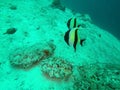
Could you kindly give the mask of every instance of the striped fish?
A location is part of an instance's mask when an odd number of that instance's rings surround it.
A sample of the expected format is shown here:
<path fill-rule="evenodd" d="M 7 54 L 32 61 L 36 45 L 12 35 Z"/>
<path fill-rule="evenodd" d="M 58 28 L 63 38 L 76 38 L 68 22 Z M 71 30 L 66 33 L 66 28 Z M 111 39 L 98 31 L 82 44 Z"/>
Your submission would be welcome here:
<path fill-rule="evenodd" d="M 72 18 L 70 18 L 67 23 L 67 27 L 70 29 L 72 29 L 76 27 L 79 27 L 81 25 L 78 23 L 78 19 L 74 17 Z"/>
<path fill-rule="evenodd" d="M 69 29 L 66 33 L 65 31 L 64 39 L 66 43 L 70 46 L 73 46 L 75 51 L 76 51 L 76 45 L 79 44 L 82 46 L 83 44 L 83 42 L 85 39 L 80 40 L 80 37 L 78 33 L 79 28 L 77 27 L 75 28 L 74 28 L 70 30 Z"/>

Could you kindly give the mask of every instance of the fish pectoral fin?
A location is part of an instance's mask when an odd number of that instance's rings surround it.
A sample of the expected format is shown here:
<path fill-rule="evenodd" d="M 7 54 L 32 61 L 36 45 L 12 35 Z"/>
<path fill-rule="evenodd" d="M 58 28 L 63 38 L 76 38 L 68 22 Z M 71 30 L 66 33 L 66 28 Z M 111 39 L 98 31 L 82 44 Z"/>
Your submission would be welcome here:
<path fill-rule="evenodd" d="M 83 44 L 86 39 L 81 39 L 80 41 L 80 45 L 83 46 Z"/>

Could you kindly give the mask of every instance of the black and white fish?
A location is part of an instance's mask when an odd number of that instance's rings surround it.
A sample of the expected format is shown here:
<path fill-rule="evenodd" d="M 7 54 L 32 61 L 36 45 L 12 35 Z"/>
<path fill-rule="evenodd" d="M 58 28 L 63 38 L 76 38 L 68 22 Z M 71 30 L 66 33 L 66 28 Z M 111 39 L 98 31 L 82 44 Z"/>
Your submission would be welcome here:
<path fill-rule="evenodd" d="M 73 46 L 75 51 L 76 51 L 76 45 L 79 44 L 82 46 L 84 41 L 86 40 L 84 39 L 80 39 L 80 37 L 78 33 L 79 29 L 77 26 L 76 28 L 74 28 L 70 30 L 69 29 L 66 33 L 65 31 L 64 39 L 66 43 L 70 46 Z"/>
<path fill-rule="evenodd" d="M 67 25 L 68 29 L 72 29 L 80 26 L 79 21 L 78 23 L 78 18 L 74 17 L 72 18 L 70 18 L 67 23 Z"/>

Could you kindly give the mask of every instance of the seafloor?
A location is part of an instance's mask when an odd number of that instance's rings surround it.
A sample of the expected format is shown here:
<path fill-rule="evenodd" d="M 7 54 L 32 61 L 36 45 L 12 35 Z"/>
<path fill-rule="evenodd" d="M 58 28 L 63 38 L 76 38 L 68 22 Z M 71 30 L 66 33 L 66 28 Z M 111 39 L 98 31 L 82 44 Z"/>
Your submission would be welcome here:
<path fill-rule="evenodd" d="M 59 0 L 0 0 L 0 90 L 120 90 L 120 42 L 111 34 L 107 31 L 100 28 L 95 25 L 87 14 L 75 13 L 61 5 L 60 6 Z M 76 53 L 73 47 L 67 45 L 64 39 L 64 34 L 68 29 L 67 22 L 70 18 L 75 16 L 79 16 L 80 20 L 81 28 L 79 33 L 81 37 L 86 39 L 83 46 L 77 45 Z"/>

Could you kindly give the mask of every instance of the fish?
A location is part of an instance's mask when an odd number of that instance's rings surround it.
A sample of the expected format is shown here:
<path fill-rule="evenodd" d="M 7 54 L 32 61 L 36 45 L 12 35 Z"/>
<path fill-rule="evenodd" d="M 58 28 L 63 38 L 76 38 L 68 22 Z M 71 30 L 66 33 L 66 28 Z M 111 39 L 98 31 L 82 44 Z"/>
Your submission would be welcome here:
<path fill-rule="evenodd" d="M 81 44 L 79 45 L 83 46 L 83 41 L 84 43 L 85 39 L 80 39 L 80 37 L 78 33 L 79 29 L 78 27 L 72 29 L 70 30 L 69 28 L 69 30 L 65 32 L 64 39 L 67 44 L 67 45 L 75 47 L 74 48 L 74 49 L 76 53 L 76 48 L 77 44 Z"/>
<path fill-rule="evenodd" d="M 72 18 L 71 18 L 67 21 L 67 25 L 68 29 L 72 29 L 76 27 L 79 27 L 80 25 L 78 22 L 78 18 L 74 17 Z"/>

